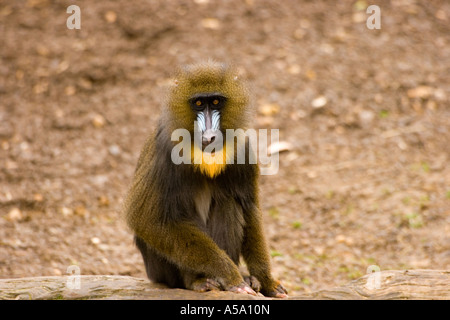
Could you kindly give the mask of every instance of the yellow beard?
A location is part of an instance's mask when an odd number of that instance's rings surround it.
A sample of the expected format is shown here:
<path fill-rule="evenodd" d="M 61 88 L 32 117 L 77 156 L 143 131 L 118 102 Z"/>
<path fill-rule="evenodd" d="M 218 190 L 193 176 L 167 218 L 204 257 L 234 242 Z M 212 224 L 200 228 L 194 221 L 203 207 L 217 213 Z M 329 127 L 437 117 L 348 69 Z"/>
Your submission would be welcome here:
<path fill-rule="evenodd" d="M 214 156 L 213 154 L 207 152 L 203 152 L 197 145 L 192 145 L 191 160 L 195 170 L 199 170 L 203 174 L 211 178 L 215 177 L 225 170 L 227 157 L 226 148 L 225 143 L 223 147 L 219 150 L 215 150 Z"/>

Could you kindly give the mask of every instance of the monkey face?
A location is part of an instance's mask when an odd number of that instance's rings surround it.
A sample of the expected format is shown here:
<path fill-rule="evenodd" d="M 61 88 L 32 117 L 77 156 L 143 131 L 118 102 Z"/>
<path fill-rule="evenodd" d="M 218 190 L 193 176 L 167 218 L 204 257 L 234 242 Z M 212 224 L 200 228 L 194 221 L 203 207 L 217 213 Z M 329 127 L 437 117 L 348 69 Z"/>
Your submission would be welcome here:
<path fill-rule="evenodd" d="M 169 119 L 168 123 L 172 131 L 180 128 L 187 129 L 195 139 L 196 134 L 200 134 L 201 138 L 194 144 L 207 153 L 213 152 L 222 148 L 225 135 L 227 129 L 243 129 L 247 126 L 248 108 L 248 92 L 242 81 L 237 77 L 234 69 L 223 64 L 212 61 L 208 61 L 203 63 L 187 66 L 181 69 L 176 77 L 176 85 L 172 87 L 169 95 L 167 115 Z"/>
<path fill-rule="evenodd" d="M 215 142 L 218 142 L 218 136 L 221 135 L 220 126 L 221 116 L 221 112 L 227 102 L 227 98 L 220 93 L 197 93 L 188 101 L 192 109 L 196 114 L 197 129 L 201 134 L 202 149 L 204 151 L 207 146 Z"/>

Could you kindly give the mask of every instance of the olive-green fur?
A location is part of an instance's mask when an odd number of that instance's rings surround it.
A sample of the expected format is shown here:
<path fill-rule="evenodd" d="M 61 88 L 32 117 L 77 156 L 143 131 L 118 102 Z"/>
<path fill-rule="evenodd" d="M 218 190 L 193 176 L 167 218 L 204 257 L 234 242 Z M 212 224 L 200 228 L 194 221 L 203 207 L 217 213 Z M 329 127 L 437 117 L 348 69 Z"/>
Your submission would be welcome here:
<path fill-rule="evenodd" d="M 216 176 L 209 177 L 194 169 L 192 164 L 174 164 L 171 160 L 172 141 L 171 134 L 174 129 L 183 128 L 192 132 L 195 114 L 187 101 L 196 93 L 218 92 L 227 97 L 227 103 L 221 112 L 221 130 L 247 128 L 248 93 L 243 83 L 237 78 L 234 70 L 216 62 L 208 62 L 182 68 L 176 78 L 178 83 L 170 91 L 165 108 L 154 133 L 148 138 L 140 155 L 134 177 L 124 203 L 124 211 L 127 223 L 134 234 L 136 244 L 142 254 L 148 277 L 154 281 L 165 283 L 170 286 L 201 290 L 212 288 L 235 291 L 246 285 L 238 267 L 240 257 L 244 258 L 251 276 L 258 280 L 263 294 L 273 297 L 286 292 L 271 276 L 270 257 L 264 235 L 258 197 L 258 181 L 259 169 L 257 164 L 227 164 L 225 170 Z M 206 219 L 199 214 L 198 202 L 208 205 Z M 197 195 L 205 195 L 206 201 Z"/>

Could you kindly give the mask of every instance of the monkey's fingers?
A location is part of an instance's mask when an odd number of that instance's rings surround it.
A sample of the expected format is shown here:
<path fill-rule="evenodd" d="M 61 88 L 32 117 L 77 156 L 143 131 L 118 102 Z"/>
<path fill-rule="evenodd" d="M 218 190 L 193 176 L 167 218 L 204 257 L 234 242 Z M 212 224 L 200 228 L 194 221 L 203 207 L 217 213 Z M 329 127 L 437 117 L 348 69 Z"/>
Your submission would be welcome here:
<path fill-rule="evenodd" d="M 282 283 L 278 283 L 278 284 L 275 288 L 275 290 L 271 292 L 270 296 L 276 298 L 288 298 L 287 291 L 281 284 Z"/>
<path fill-rule="evenodd" d="M 249 275 L 251 276 L 244 276 L 244 280 L 255 292 L 259 292 L 261 289 L 261 284 L 256 277 Z"/>
<path fill-rule="evenodd" d="M 288 297 L 287 290 L 279 283 L 277 283 L 277 284 L 273 291 L 271 291 L 266 295 L 268 296 L 278 298 L 286 298 Z"/>
<path fill-rule="evenodd" d="M 257 293 L 250 287 L 249 287 L 247 283 L 244 282 L 236 286 L 232 287 L 226 290 L 228 291 L 245 294 L 257 295 Z"/>
<path fill-rule="evenodd" d="M 216 281 L 210 278 L 202 278 L 197 280 L 192 283 L 191 288 L 195 291 L 201 292 L 214 291 L 218 291 L 222 290 L 222 287 L 219 282 Z"/>
<path fill-rule="evenodd" d="M 287 298 L 288 296 L 287 294 L 283 293 L 277 292 L 274 297 L 277 298 Z"/>

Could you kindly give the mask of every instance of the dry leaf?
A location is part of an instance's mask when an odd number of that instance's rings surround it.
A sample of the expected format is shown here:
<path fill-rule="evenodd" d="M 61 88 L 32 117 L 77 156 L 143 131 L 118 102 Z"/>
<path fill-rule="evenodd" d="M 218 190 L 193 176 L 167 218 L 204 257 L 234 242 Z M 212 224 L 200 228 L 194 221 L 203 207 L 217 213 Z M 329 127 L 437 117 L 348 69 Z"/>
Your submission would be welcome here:
<path fill-rule="evenodd" d="M 60 213 L 61 212 L 63 216 L 69 216 L 73 215 L 73 210 L 71 208 L 63 207 L 60 209 Z"/>
<path fill-rule="evenodd" d="M 114 23 L 117 19 L 117 14 L 113 11 L 107 11 L 104 16 L 105 20 L 109 23 Z"/>
<path fill-rule="evenodd" d="M 97 237 L 92 237 L 90 240 L 92 244 L 97 245 L 101 243 L 101 240 Z"/>
<path fill-rule="evenodd" d="M 71 96 L 75 94 L 76 92 L 76 88 L 74 86 L 70 85 L 66 87 L 64 91 L 67 96 Z"/>
<path fill-rule="evenodd" d="M 77 206 L 74 211 L 75 214 L 80 216 L 84 216 L 83 217 L 87 215 L 88 213 L 87 209 L 83 206 Z"/>
<path fill-rule="evenodd" d="M 413 98 L 426 98 L 430 96 L 434 93 L 434 88 L 427 86 L 418 86 L 418 87 L 408 90 L 407 93 L 408 97 Z"/>
<path fill-rule="evenodd" d="M 220 22 L 218 19 L 212 18 L 204 18 L 206 19 L 202 19 L 201 22 L 202 27 L 209 29 L 216 30 L 220 28 Z"/>
<path fill-rule="evenodd" d="M 92 123 L 96 128 L 100 128 L 104 126 L 106 122 L 105 118 L 101 115 L 99 114 L 95 114 L 92 119 Z"/>
<path fill-rule="evenodd" d="M 295 64 L 296 65 L 291 65 L 288 69 L 288 73 L 293 74 L 291 75 L 295 75 L 300 74 L 301 70 L 301 67 L 299 65 Z"/>
<path fill-rule="evenodd" d="M 18 221 L 23 219 L 23 217 L 22 213 L 19 208 L 13 208 L 8 214 L 6 218 L 10 221 Z"/>
<path fill-rule="evenodd" d="M 102 196 L 98 197 L 98 205 L 102 207 L 108 207 L 110 203 L 108 198 L 105 196 Z"/>
<path fill-rule="evenodd" d="M 281 141 L 271 144 L 268 148 L 268 154 L 270 155 L 275 153 L 279 153 L 284 151 L 288 151 L 292 149 L 292 144 L 286 141 Z"/>
<path fill-rule="evenodd" d="M 259 113 L 264 116 L 272 116 L 279 113 L 280 109 L 280 106 L 277 104 L 264 104 L 258 108 Z"/>
<path fill-rule="evenodd" d="M 352 18 L 352 19 L 354 23 L 361 23 L 366 21 L 367 17 L 366 13 L 361 11 L 360 11 L 353 13 Z"/>
<path fill-rule="evenodd" d="M 319 108 L 324 107 L 327 103 L 327 98 L 324 96 L 320 96 L 316 98 L 311 102 L 311 106 L 314 108 Z"/>
<path fill-rule="evenodd" d="M 44 199 L 42 194 L 37 193 L 33 195 L 33 200 L 37 202 L 43 202 Z"/>

